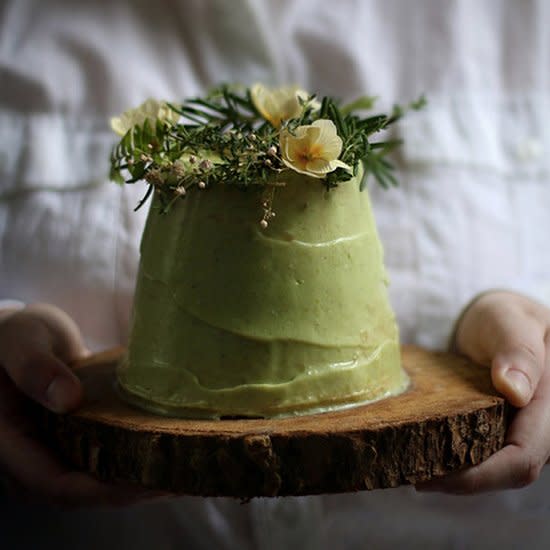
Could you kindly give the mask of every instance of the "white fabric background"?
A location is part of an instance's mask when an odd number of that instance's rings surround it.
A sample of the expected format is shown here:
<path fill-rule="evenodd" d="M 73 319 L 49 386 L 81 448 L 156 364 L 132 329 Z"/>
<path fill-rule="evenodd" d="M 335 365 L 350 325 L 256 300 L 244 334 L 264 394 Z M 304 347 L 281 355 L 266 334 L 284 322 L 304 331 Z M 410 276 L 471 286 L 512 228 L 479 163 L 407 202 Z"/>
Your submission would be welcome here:
<path fill-rule="evenodd" d="M 173 100 L 198 93 L 221 81 L 299 83 L 306 89 L 350 99 L 365 93 L 381 95 L 380 109 L 427 93 L 430 107 L 405 119 L 396 132 L 407 140 L 398 158 L 401 187 L 387 192 L 371 185 L 370 189 L 391 281 L 390 293 L 404 341 L 442 349 L 458 311 L 478 292 L 493 287 L 515 288 L 550 303 L 550 264 L 547 241 L 550 230 L 550 37 L 550 4 L 542 0 L 339 0 L 167 0 L 153 4 L 145 0 L 5 0 L 0 3 L 0 299 L 53 302 L 76 318 L 92 350 L 125 342 L 141 229 L 147 211 L 131 212 L 144 189 L 139 186 L 121 188 L 106 181 L 108 153 L 115 138 L 108 129 L 107 118 L 152 96 Z M 139 506 L 125 511 L 61 513 L 1 503 L 0 546 L 12 548 L 47 548 L 60 545 L 75 548 L 115 547 L 158 548 L 393 548 L 522 548 L 546 548 L 550 542 L 549 480 L 547 472 L 533 487 L 500 495 L 462 498 L 417 494 L 409 488 L 353 495 L 253 501 L 246 506 L 227 500 L 182 499 L 172 504 Z"/>

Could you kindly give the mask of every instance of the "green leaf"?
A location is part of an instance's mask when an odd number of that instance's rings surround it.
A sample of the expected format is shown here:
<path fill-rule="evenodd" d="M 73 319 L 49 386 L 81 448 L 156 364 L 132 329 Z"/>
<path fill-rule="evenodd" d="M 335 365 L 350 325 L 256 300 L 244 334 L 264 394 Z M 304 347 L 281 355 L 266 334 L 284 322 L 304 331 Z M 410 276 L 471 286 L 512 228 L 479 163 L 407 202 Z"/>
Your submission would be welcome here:
<path fill-rule="evenodd" d="M 353 101 L 345 105 L 340 108 L 341 113 L 344 115 L 351 113 L 358 110 L 371 110 L 374 106 L 379 96 L 365 96 L 360 97 Z"/>
<path fill-rule="evenodd" d="M 109 176 L 110 180 L 120 185 L 124 185 L 125 181 L 122 175 L 119 170 L 112 166 L 109 173 Z"/>
<path fill-rule="evenodd" d="M 420 110 L 424 108 L 427 104 L 427 99 L 423 93 L 418 99 L 414 101 L 409 104 L 410 108 L 414 110 Z"/>
<path fill-rule="evenodd" d="M 153 185 L 149 184 L 146 192 L 144 196 L 140 201 L 136 207 L 135 206 L 134 211 L 136 211 L 140 209 L 145 203 L 151 194 L 153 190 Z"/>
<path fill-rule="evenodd" d="M 337 129 L 337 132 L 340 137 L 345 140 L 345 138 L 348 134 L 346 126 L 345 126 L 340 112 L 332 100 L 329 104 L 328 109 L 330 117 L 334 123 Z"/>
<path fill-rule="evenodd" d="M 329 115 L 329 106 L 330 98 L 326 97 L 324 97 L 321 102 L 321 106 L 319 114 L 319 118 L 327 118 Z"/>

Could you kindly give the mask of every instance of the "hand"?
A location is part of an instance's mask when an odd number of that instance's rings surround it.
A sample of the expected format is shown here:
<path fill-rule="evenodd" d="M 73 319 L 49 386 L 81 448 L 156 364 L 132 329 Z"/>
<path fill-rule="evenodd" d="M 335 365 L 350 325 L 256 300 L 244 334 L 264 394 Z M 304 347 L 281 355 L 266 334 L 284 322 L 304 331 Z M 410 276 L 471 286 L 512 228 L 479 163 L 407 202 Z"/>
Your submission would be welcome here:
<path fill-rule="evenodd" d="M 459 494 L 472 494 L 502 489 L 523 487 L 535 481 L 550 455 L 550 309 L 521 295 L 503 291 L 495 291 L 483 295 L 468 308 L 458 324 L 455 339 L 455 349 L 476 362 L 490 367 L 492 380 L 495 387 L 512 405 L 519 408 L 508 430 L 503 448 L 479 465 L 449 476 L 417 485 L 418 490 L 441 491 Z"/>
<path fill-rule="evenodd" d="M 131 486 L 123 487 L 101 483 L 88 474 L 72 470 L 64 464 L 36 438 L 37 429 L 28 411 L 30 402 L 29 398 L 58 413 L 64 413 L 78 407 L 84 395 L 78 378 L 66 364 L 88 353 L 82 342 L 79 330 L 73 320 L 61 310 L 51 305 L 37 304 L 20 310 L 0 312 L 0 479 L 8 477 L 7 487 L 14 496 L 28 500 L 40 500 L 62 506 L 105 505 L 118 505 L 129 504 L 146 496 L 159 496 Z"/>

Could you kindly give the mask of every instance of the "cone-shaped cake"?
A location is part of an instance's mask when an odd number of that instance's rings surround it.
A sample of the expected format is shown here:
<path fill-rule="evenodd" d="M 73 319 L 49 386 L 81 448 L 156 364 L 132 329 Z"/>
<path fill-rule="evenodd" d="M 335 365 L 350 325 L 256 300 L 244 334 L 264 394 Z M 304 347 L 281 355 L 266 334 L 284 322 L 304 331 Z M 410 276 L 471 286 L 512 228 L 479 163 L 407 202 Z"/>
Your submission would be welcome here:
<path fill-rule="evenodd" d="M 201 185 L 190 185 L 166 207 L 158 188 L 155 192 L 141 244 L 141 255 L 127 356 L 117 371 L 119 387 L 124 398 L 139 406 L 158 413 L 184 417 L 217 418 L 229 416 L 270 417 L 326 411 L 372 401 L 402 392 L 407 385 L 407 377 L 401 367 L 397 326 L 388 299 L 383 255 L 366 191 L 360 191 L 361 169 L 333 188 L 323 187 L 317 175 L 310 176 L 306 170 L 290 170 L 292 149 L 282 151 L 284 166 L 277 172 L 269 201 L 269 216 L 258 224 L 258 212 L 266 208 L 265 193 L 261 185 L 205 185 L 199 173 L 194 175 Z M 191 167 L 195 159 L 179 167 L 180 174 Z M 203 169 L 213 169 L 209 160 Z"/>

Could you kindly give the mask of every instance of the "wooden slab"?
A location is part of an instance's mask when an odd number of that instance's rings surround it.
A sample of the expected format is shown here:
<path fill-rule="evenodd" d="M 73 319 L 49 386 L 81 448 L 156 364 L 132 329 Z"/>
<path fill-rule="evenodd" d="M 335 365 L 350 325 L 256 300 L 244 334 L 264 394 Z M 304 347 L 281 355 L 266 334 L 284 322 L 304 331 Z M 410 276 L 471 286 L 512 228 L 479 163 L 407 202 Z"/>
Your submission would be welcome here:
<path fill-rule="evenodd" d="M 318 494 L 390 487 L 427 480 L 481 462 L 502 447 L 509 413 L 506 403 L 492 388 L 488 370 L 454 355 L 428 352 L 419 348 L 405 347 L 402 351 L 403 363 L 412 380 L 411 388 L 400 396 L 343 411 L 274 420 L 250 419 L 226 420 L 185 420 L 161 417 L 135 409 L 120 400 L 114 388 L 114 368 L 123 350 L 119 349 L 94 356 L 78 365 L 76 369 L 85 386 L 86 402 L 77 412 L 67 415 L 43 414 L 46 436 L 68 461 L 106 481 L 125 480 L 156 489 L 195 495 L 240 497 Z"/>

